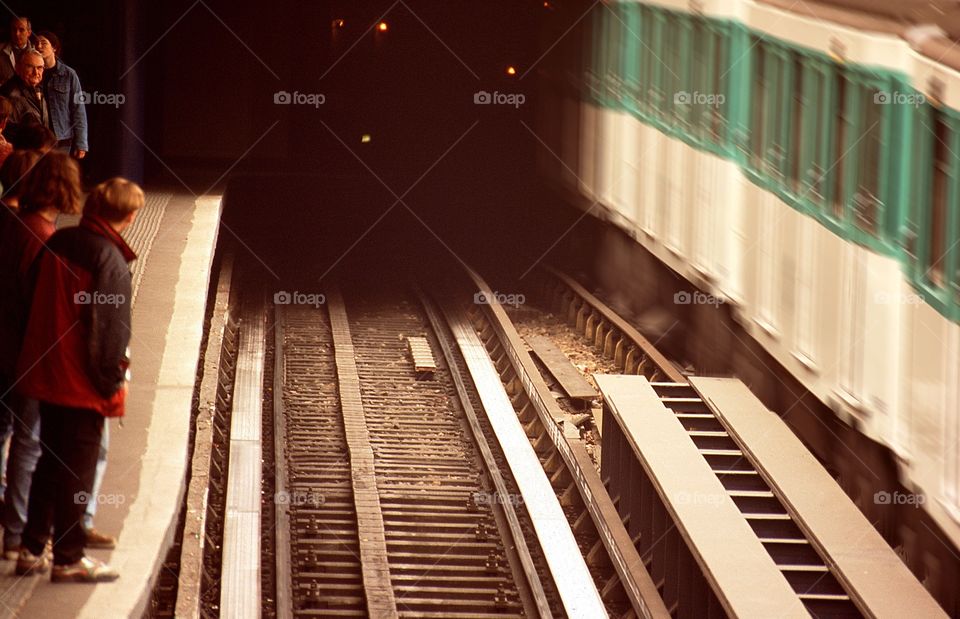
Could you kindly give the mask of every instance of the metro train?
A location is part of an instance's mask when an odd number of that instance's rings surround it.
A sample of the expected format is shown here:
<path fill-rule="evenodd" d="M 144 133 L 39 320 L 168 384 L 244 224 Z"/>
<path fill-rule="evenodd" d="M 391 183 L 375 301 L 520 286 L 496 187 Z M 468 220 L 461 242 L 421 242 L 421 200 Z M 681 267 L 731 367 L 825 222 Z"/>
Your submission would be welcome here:
<path fill-rule="evenodd" d="M 659 0 L 596 3 L 588 13 L 564 38 L 541 74 L 547 95 L 538 130 L 545 135 L 540 170 L 566 198 L 615 228 L 621 244 L 639 248 L 696 292 L 677 292 L 673 303 L 688 306 L 705 300 L 729 316 L 728 341 L 755 365 L 775 366 L 765 380 L 752 380 L 801 435 L 949 612 L 959 613 L 960 547 L 960 61 L 960 6 L 955 2 L 798 2 L 746 0 Z M 815 413 L 790 418 L 798 404 L 807 411 L 825 410 L 829 424 Z M 709 318 L 699 330 L 723 332 L 718 318 Z M 800 385 L 813 404 L 791 396 L 792 385 Z M 750 364 L 733 360 L 724 367 L 735 373 Z"/>

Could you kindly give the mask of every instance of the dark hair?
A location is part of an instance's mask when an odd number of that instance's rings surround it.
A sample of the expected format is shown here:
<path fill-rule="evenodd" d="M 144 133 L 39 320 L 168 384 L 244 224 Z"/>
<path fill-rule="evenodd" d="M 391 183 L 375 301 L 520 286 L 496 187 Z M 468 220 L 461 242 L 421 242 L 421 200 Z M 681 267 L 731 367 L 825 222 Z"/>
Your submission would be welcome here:
<path fill-rule="evenodd" d="M 41 37 L 45 38 L 50 42 L 56 56 L 59 58 L 62 51 L 61 41 L 57 35 L 51 31 L 47 30 L 38 31 L 33 33 L 34 39 Z"/>
<path fill-rule="evenodd" d="M 79 166 L 69 154 L 59 151 L 51 151 L 42 157 L 26 176 L 20 198 L 21 211 L 25 213 L 52 206 L 66 214 L 79 214 L 81 207 L 81 191 Z"/>
<path fill-rule="evenodd" d="M 37 150 L 19 150 L 11 153 L 0 166 L 0 182 L 3 188 L 3 198 L 10 197 L 18 198 L 23 192 L 25 177 L 43 155 Z"/>
<path fill-rule="evenodd" d="M 10 136 L 8 136 L 15 149 L 22 150 L 47 150 L 56 146 L 58 142 L 57 138 L 50 129 L 36 122 L 25 122 L 14 126 Z"/>
<path fill-rule="evenodd" d="M 14 113 L 14 109 L 12 103 L 5 97 L 0 96 L 0 125 L 9 120 Z"/>

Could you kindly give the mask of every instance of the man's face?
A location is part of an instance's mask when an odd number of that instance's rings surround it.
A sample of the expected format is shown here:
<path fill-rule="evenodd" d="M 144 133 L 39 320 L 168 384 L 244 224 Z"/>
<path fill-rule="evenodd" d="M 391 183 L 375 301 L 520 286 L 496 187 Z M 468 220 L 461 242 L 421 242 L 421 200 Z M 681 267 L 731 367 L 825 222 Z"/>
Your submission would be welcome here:
<path fill-rule="evenodd" d="M 28 85 L 32 87 L 37 87 L 41 83 L 43 75 L 44 63 L 41 57 L 32 53 L 25 53 L 21 58 L 18 67 L 18 73 L 22 80 Z"/>
<path fill-rule="evenodd" d="M 17 48 L 22 48 L 27 45 L 31 33 L 31 29 L 25 20 L 21 19 L 11 22 L 11 40 Z"/>

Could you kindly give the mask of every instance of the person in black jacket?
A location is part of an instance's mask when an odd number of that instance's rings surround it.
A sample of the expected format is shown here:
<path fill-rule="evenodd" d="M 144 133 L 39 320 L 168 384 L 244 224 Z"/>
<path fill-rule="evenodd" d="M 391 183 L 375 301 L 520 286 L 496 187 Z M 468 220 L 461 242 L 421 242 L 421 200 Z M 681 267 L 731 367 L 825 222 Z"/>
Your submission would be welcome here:
<path fill-rule="evenodd" d="M 127 349 L 130 338 L 131 300 L 130 262 L 137 257 L 119 234 L 133 222 L 145 199 L 141 188 L 127 179 L 115 178 L 98 185 L 89 193 L 80 226 L 58 230 L 47 243 L 47 248 L 36 261 L 37 277 L 26 334 L 17 365 L 20 392 L 39 401 L 42 452 L 31 484 L 27 522 L 15 571 L 21 575 L 46 571 L 48 563 L 42 552 L 54 528 L 52 581 L 57 582 L 95 582 L 115 580 L 119 572 L 99 561 L 84 555 L 85 534 L 80 523 L 87 501 L 98 499 L 90 495 L 105 418 L 123 416 L 128 366 Z"/>
<path fill-rule="evenodd" d="M 38 51 L 30 49 L 19 58 L 16 74 L 0 86 L 0 95 L 9 99 L 13 106 L 12 128 L 17 129 L 22 126 L 30 124 L 38 124 L 47 128 L 51 127 L 49 108 L 42 86 L 43 76 L 45 66 L 43 57 Z"/>

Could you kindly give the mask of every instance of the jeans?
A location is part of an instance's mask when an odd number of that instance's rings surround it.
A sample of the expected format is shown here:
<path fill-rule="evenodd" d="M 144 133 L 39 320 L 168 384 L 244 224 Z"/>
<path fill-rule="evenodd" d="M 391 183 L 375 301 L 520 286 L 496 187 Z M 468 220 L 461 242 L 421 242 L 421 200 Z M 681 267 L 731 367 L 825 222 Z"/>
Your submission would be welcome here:
<path fill-rule="evenodd" d="M 94 410 L 66 407 L 40 401 L 39 407 L 41 420 L 40 429 L 41 454 L 31 483 L 27 521 L 21 543 L 30 553 L 40 556 L 53 528 L 54 565 L 65 565 L 77 562 L 84 556 L 85 534 L 80 524 L 93 486 L 104 421 L 104 417 Z"/>
<path fill-rule="evenodd" d="M 11 436 L 13 419 L 15 412 L 17 396 L 7 380 L 0 379 L 0 496 L 4 496 L 6 485 L 6 474 L 8 454 L 6 447 L 7 439 Z"/>
<path fill-rule="evenodd" d="M 13 431 L 6 471 L 8 481 L 4 497 L 5 502 L 2 517 L 4 532 L 4 547 L 15 548 L 21 544 L 21 538 L 27 518 L 27 503 L 30 491 L 31 480 L 41 453 L 40 442 L 40 418 L 37 400 L 17 395 L 12 400 L 12 409 L 14 418 Z"/>
<path fill-rule="evenodd" d="M 21 537 L 26 523 L 31 480 L 41 454 L 40 439 L 40 418 L 37 400 L 17 396 L 11 403 L 15 419 L 7 469 L 8 482 L 4 497 L 5 502 L 2 515 L 3 535 L 4 548 L 14 548 L 21 545 Z M 109 424 L 105 422 L 103 429 L 91 497 L 98 497 L 104 476 L 109 438 Z M 83 528 L 88 529 L 93 528 L 93 519 L 95 515 L 98 501 L 91 500 L 86 503 L 86 508 L 82 520 Z"/>
<path fill-rule="evenodd" d="M 88 502 L 82 519 L 84 528 L 89 530 L 93 528 L 93 521 L 96 511 L 98 502 L 95 498 L 99 497 L 107 462 L 107 453 L 109 445 L 110 432 L 109 431 L 109 423 L 105 421 L 103 428 L 96 466 L 94 481 L 91 493 L 93 499 Z"/>

